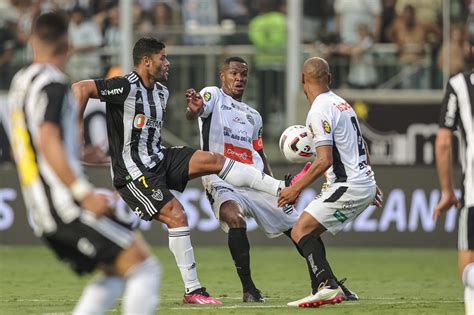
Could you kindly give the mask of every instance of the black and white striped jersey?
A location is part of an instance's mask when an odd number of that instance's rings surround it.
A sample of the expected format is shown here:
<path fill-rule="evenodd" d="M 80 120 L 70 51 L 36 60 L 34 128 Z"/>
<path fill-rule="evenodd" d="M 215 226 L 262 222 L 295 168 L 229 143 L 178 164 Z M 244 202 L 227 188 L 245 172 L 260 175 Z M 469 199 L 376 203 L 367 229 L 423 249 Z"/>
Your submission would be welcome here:
<path fill-rule="evenodd" d="M 474 72 L 469 73 L 460 73 L 454 76 L 449 80 L 442 105 L 440 119 L 439 123 L 441 128 L 447 128 L 453 131 L 459 128 L 461 135 L 461 162 L 463 173 L 463 200 L 466 207 L 474 207 L 474 121 L 473 117 L 474 89 Z"/>
<path fill-rule="evenodd" d="M 13 79 L 9 94 L 10 140 L 13 149 L 25 203 L 34 224 L 35 231 L 37 235 L 54 233 L 61 223 L 70 223 L 80 215 L 81 209 L 74 200 L 68 188 L 63 183 L 38 149 L 39 127 L 46 122 L 54 123 L 59 127 L 69 164 L 78 177 L 83 173 L 78 156 L 78 137 L 77 104 L 68 87 L 68 80 L 65 74 L 53 65 L 34 63 L 20 70 Z"/>
<path fill-rule="evenodd" d="M 145 87 L 137 72 L 132 72 L 126 76 L 103 80 L 95 80 L 100 100 L 106 102 L 106 109 L 107 129 L 111 156 L 112 160 L 113 180 L 115 187 L 123 187 L 130 181 L 139 178 L 143 173 L 157 165 L 163 158 L 163 148 L 161 144 L 161 129 L 169 93 L 166 87 L 157 82 L 151 89 Z"/>

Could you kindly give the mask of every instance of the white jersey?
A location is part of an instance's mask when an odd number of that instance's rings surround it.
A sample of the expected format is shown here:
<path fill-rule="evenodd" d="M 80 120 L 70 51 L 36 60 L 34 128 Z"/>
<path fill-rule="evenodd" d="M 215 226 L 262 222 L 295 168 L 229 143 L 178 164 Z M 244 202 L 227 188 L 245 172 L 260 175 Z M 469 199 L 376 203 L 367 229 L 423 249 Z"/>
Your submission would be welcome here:
<path fill-rule="evenodd" d="M 263 150 L 262 137 L 262 118 L 258 112 L 246 104 L 238 101 L 226 94 L 218 87 L 213 86 L 203 88 L 200 93 L 204 102 L 204 107 L 199 120 L 199 126 L 201 134 L 201 149 L 205 151 L 218 152 L 229 158 L 249 165 L 261 171 L 265 168 L 263 162 L 257 151 Z M 221 179 L 215 175 L 203 176 L 203 182 L 205 186 L 208 184 L 222 183 Z"/>
<path fill-rule="evenodd" d="M 356 114 L 352 108 L 344 99 L 330 91 L 325 93 L 318 95 L 313 102 L 306 121 L 306 126 L 312 134 L 315 146 L 329 145 L 333 145 L 333 165 L 327 170 L 325 174 L 328 184 L 337 183 L 345 183 L 357 185 L 375 185 L 374 175 L 370 167 L 367 162 L 367 157 L 363 140 Z"/>

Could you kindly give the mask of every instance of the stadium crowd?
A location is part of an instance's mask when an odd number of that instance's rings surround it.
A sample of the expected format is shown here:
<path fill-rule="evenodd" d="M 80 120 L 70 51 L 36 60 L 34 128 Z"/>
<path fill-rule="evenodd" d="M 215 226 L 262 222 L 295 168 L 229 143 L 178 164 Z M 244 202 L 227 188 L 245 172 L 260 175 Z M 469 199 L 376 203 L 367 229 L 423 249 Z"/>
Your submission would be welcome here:
<path fill-rule="evenodd" d="M 342 80 L 334 82 L 335 87 L 374 88 L 381 79 L 397 74 L 402 77 L 392 88 L 442 88 L 442 48 L 444 44 L 442 36 L 442 0 L 367 0 L 361 1 L 339 0 L 325 0 L 319 1 L 303 0 L 302 38 L 304 43 L 311 45 L 318 54 L 336 64 Z M 255 63 L 260 70 L 282 72 L 285 58 L 286 40 L 285 24 L 286 12 L 286 0 L 263 0 L 259 1 L 241 0 L 134 0 L 133 17 L 134 29 L 136 37 L 151 35 L 170 45 L 217 45 L 240 44 L 254 45 L 257 51 Z M 73 80 L 101 76 L 112 66 L 117 65 L 118 59 L 116 55 L 120 41 L 118 1 L 78 0 L 0 0 L 0 7 L 0 89 L 7 89 L 13 73 L 30 60 L 31 52 L 27 44 L 33 18 L 41 12 L 52 10 L 62 10 L 70 16 L 70 40 L 73 47 L 73 55 L 68 65 Z M 472 27 L 464 22 L 474 23 L 472 0 L 450 0 L 451 31 L 451 53 L 459 58 L 451 58 L 451 73 L 455 73 L 467 63 L 472 63 L 469 41 L 473 36 Z M 395 67 L 380 63 L 380 58 L 386 60 L 388 55 L 392 56 Z M 267 29 L 283 31 L 269 33 Z M 89 66 L 76 67 L 85 63 Z"/>

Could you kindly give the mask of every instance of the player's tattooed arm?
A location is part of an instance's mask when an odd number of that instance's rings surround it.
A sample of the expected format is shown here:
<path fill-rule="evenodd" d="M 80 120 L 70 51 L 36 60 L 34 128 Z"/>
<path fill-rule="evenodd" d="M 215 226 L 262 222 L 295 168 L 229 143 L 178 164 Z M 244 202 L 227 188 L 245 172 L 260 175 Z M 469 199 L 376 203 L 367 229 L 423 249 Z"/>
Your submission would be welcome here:
<path fill-rule="evenodd" d="M 187 120 L 194 120 L 198 118 L 202 113 L 204 109 L 204 103 L 202 98 L 201 95 L 191 88 L 187 90 L 185 95 L 186 97 L 187 104 L 186 115 Z"/>

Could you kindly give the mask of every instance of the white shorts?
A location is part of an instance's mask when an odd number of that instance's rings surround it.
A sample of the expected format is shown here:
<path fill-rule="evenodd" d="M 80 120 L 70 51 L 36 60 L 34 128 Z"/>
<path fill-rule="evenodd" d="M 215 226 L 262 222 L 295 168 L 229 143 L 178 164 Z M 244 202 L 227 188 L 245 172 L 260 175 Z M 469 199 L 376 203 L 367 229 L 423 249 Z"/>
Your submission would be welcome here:
<path fill-rule="evenodd" d="M 337 183 L 329 186 L 321 191 L 321 193 L 303 210 L 312 216 L 331 233 L 335 234 L 342 230 L 347 223 L 353 220 L 373 202 L 376 194 L 376 185 L 362 186 L 355 186 L 344 183 Z"/>
<path fill-rule="evenodd" d="M 217 219 L 219 219 L 219 211 L 222 204 L 227 201 L 232 200 L 237 202 L 241 207 L 244 216 L 253 218 L 259 226 L 269 238 L 274 238 L 279 236 L 284 232 L 292 228 L 299 216 L 296 210 L 292 206 L 292 212 L 286 215 L 283 209 L 277 206 L 277 202 L 278 198 L 269 194 L 251 189 L 252 188 L 237 187 L 224 183 L 214 183 L 206 186 L 207 195 L 213 211 Z M 222 229 L 227 233 L 229 229 L 228 225 L 224 222 L 219 220 Z"/>

